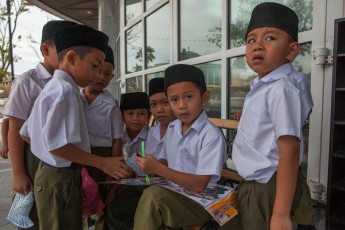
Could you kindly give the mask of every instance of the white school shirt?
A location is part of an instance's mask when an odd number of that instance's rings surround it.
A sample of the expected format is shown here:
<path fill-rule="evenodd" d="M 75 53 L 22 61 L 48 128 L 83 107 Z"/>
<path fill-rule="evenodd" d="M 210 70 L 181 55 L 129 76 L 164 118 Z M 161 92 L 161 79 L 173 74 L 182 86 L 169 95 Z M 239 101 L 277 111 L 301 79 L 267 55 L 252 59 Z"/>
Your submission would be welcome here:
<path fill-rule="evenodd" d="M 300 141 L 300 160 L 302 159 L 303 149 L 303 139 L 302 128 L 306 111 L 301 108 L 305 106 L 299 87 L 301 86 L 296 85 L 296 80 L 291 74 L 293 70 L 285 65 L 280 67 L 261 79 L 256 78 L 251 83 L 251 89 L 245 99 L 242 116 L 240 120 L 232 151 L 233 160 L 240 175 L 247 180 L 254 180 L 261 183 L 267 183 L 277 169 L 278 164 L 280 157 L 279 149 L 276 142 L 280 136 L 287 135 L 296 136 Z"/>
<path fill-rule="evenodd" d="M 23 135 L 31 138 L 31 149 L 34 155 L 47 164 L 57 167 L 69 167 L 72 162 L 54 155 L 49 152 L 69 144 L 73 144 L 77 147 L 85 151 L 90 152 L 90 144 L 85 119 L 83 105 L 81 100 L 78 86 L 70 75 L 61 70 L 55 70 L 53 77 L 46 85 L 40 94 L 37 98 L 31 113 L 29 117 L 23 126 L 20 132 Z"/>
<path fill-rule="evenodd" d="M 36 67 L 36 68 L 28 71 L 19 76 L 15 79 L 11 88 L 9 96 L 4 109 L 3 114 L 9 117 L 15 117 L 25 121 L 28 118 L 33 106 L 36 99 L 46 84 L 52 77 L 52 76 L 45 68 L 40 62 Z"/>
<path fill-rule="evenodd" d="M 124 151 L 131 154 L 133 153 L 137 153 L 142 152 L 141 147 L 141 142 L 143 141 L 146 143 L 148 133 L 149 129 L 150 129 L 148 125 L 146 124 L 140 131 L 138 135 L 132 140 L 128 137 L 126 126 L 124 129 L 123 133 L 122 140 Z"/>
<path fill-rule="evenodd" d="M 91 104 L 89 104 L 82 89 L 80 93 L 84 108 L 85 113 L 85 117 L 89 135 L 90 143 L 92 147 L 112 147 L 113 141 L 115 139 L 122 138 L 123 128 L 124 130 L 124 124 L 121 111 L 118 106 L 117 102 L 108 90 L 104 90 Z"/>
<path fill-rule="evenodd" d="M 147 138 L 146 144 L 145 151 L 147 154 L 150 154 L 156 158 L 157 158 L 163 147 L 163 144 L 166 139 L 166 134 L 162 139 L 160 133 L 161 128 L 161 124 L 158 124 L 158 125 L 151 127 L 150 128 L 148 133 Z"/>
<path fill-rule="evenodd" d="M 219 128 L 217 127 L 209 121 L 205 112 L 203 111 L 182 137 L 182 122 L 178 119 L 170 123 L 166 133 L 166 140 L 163 145 L 162 151 L 160 153 L 158 158 L 167 160 L 169 167 L 177 171 L 198 175 L 213 175 L 209 183 L 214 183 L 218 181 L 221 175 L 223 165 L 227 159 L 226 144 L 224 137 Z"/>

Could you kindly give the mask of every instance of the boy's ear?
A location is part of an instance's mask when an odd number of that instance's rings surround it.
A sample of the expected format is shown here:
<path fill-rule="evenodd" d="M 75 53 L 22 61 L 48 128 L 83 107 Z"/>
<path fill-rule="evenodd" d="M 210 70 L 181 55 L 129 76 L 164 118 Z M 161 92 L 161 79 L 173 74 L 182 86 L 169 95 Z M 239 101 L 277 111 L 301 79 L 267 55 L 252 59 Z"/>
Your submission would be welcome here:
<path fill-rule="evenodd" d="M 73 50 L 69 50 L 71 51 L 68 51 L 66 55 L 66 59 L 68 63 L 74 65 L 76 57 L 77 57 L 77 53 Z"/>
<path fill-rule="evenodd" d="M 211 96 L 211 92 L 209 91 L 205 91 L 202 96 L 202 99 L 203 105 L 207 104 L 209 101 Z"/>
<path fill-rule="evenodd" d="M 294 42 L 290 44 L 289 47 L 288 53 L 286 59 L 290 61 L 291 63 L 294 60 L 300 51 L 300 44 L 298 42 Z"/>
<path fill-rule="evenodd" d="M 49 52 L 48 45 L 46 43 L 42 43 L 41 46 L 41 51 L 44 57 L 45 56 L 49 56 Z"/>

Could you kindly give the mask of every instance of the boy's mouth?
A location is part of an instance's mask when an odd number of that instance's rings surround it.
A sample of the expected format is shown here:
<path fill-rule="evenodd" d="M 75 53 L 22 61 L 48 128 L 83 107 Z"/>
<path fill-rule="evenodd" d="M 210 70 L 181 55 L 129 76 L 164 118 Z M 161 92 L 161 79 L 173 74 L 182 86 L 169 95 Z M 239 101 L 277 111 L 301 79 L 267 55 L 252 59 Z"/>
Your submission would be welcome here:
<path fill-rule="evenodd" d="M 258 64 L 262 62 L 264 58 L 263 57 L 262 55 L 254 55 L 252 59 L 253 64 Z"/>

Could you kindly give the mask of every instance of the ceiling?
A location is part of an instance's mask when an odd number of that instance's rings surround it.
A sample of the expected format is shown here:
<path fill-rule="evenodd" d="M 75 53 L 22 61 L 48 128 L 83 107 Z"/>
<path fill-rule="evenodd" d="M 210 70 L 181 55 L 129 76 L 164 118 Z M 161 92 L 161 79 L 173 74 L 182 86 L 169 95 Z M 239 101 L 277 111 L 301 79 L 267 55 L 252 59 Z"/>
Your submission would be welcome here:
<path fill-rule="evenodd" d="M 98 26 L 98 0 L 27 0 L 32 4 L 40 8 L 45 11 L 46 11 L 63 19 L 71 20 L 97 28 Z"/>

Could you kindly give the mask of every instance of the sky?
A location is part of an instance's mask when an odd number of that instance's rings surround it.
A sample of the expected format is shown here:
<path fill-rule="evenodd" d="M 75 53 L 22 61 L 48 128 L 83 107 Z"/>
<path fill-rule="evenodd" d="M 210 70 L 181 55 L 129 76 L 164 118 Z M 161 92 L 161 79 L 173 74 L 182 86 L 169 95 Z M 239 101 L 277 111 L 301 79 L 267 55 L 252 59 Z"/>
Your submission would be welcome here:
<path fill-rule="evenodd" d="M 14 54 L 20 56 L 22 59 L 15 63 L 14 64 L 14 69 L 15 75 L 19 75 L 28 70 L 33 68 L 42 60 L 42 56 L 39 49 L 40 45 L 41 37 L 41 32 L 44 25 L 47 21 L 55 19 L 60 19 L 44 11 L 37 7 L 33 6 L 28 6 L 29 11 L 24 13 L 20 15 L 18 19 L 17 28 L 13 37 L 13 44 L 16 44 L 17 46 L 13 51 Z M 27 38 L 30 34 L 37 43 L 35 44 L 30 42 Z M 17 38 L 20 34 L 23 37 L 19 43 Z M 1 0 L 2 4 L 5 0 Z M 37 54 L 33 51 L 36 50 Z"/>

